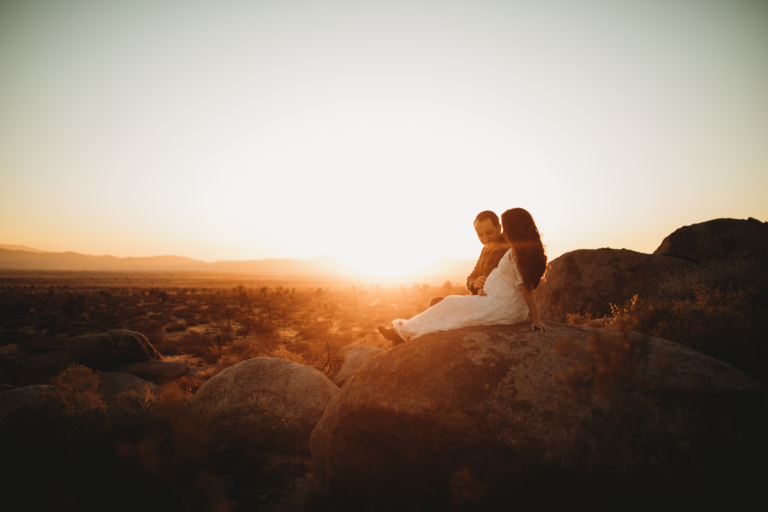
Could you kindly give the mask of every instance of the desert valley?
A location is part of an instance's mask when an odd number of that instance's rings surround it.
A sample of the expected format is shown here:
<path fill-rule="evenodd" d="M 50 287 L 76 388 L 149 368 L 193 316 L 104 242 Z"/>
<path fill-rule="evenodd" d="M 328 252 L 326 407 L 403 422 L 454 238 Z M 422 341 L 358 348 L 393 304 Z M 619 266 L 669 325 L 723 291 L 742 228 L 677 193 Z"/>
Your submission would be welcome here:
<path fill-rule="evenodd" d="M 762 433 L 768 424 L 768 350 L 765 333 L 768 328 L 768 224 L 755 220 L 719 219 L 679 229 L 663 240 L 654 255 L 612 248 L 572 251 L 553 260 L 536 296 L 551 333 L 531 332 L 526 323 L 438 332 L 395 347 L 378 334 L 375 327 L 422 312 L 432 297 L 468 293 L 460 281 L 384 285 L 333 276 L 264 275 L 185 271 L 112 271 L 0 269 L 0 424 L 5 462 L 14 470 L 8 491 L 32 506 L 80 509 L 107 503 L 113 509 L 190 510 L 449 510 L 494 510 L 515 503 L 522 509 L 584 507 L 641 509 L 714 500 L 737 504 L 755 494 L 758 474 L 750 469 L 768 454 Z"/>

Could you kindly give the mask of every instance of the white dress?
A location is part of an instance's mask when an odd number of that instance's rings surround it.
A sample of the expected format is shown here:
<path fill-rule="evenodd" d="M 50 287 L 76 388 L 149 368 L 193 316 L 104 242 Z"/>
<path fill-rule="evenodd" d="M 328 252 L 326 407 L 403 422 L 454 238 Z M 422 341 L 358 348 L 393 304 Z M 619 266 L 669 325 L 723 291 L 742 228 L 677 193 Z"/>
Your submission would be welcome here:
<path fill-rule="evenodd" d="M 474 325 L 514 324 L 525 320 L 529 311 L 522 292 L 522 280 L 511 248 L 501 259 L 497 268 L 490 273 L 484 286 L 485 296 L 465 296 L 451 295 L 409 320 L 397 319 L 392 322 L 395 330 L 403 340 L 407 341 L 432 332 L 451 330 Z"/>

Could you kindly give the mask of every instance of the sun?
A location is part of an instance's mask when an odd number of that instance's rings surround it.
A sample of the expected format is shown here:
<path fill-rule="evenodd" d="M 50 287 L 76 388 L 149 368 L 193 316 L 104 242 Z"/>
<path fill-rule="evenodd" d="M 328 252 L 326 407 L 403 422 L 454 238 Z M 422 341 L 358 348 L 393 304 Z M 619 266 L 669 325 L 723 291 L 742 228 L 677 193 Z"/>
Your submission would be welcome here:
<path fill-rule="evenodd" d="M 351 272 L 374 278 L 388 278 L 415 277 L 428 271 L 437 263 L 437 258 L 425 256 L 415 256 L 411 254 L 405 254 L 399 248 L 395 250 L 379 250 L 362 253 L 343 255 L 336 258 Z"/>

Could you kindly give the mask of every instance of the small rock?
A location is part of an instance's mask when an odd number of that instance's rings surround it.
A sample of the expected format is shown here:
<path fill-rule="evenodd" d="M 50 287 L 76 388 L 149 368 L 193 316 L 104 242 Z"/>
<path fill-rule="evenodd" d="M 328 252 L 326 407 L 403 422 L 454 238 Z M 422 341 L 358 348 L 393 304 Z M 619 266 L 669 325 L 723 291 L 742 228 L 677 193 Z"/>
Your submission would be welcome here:
<path fill-rule="evenodd" d="M 176 380 L 188 374 L 190 369 L 186 363 L 180 362 L 170 362 L 154 360 L 127 364 L 116 367 L 113 371 L 128 373 L 145 380 L 160 385 Z"/>
<path fill-rule="evenodd" d="M 162 360 L 162 357 L 143 334 L 126 330 L 115 330 L 104 333 L 79 336 L 72 338 L 64 358 L 66 364 L 78 363 L 97 369 L 109 369 L 122 364 L 152 360 Z"/>

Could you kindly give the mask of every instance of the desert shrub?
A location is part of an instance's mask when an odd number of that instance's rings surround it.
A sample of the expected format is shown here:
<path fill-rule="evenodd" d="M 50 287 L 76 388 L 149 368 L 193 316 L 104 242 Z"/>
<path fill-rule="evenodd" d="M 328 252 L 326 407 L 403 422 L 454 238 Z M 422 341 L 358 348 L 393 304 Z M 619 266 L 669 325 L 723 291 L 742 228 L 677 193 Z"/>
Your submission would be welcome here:
<path fill-rule="evenodd" d="M 768 316 L 762 306 L 759 292 L 753 288 L 744 286 L 737 290 L 731 283 L 724 289 L 699 282 L 693 284 L 690 293 L 682 298 L 663 301 L 644 301 L 636 297 L 624 308 L 612 307 L 615 325 L 618 329 L 635 331 L 681 343 L 710 356 L 732 364 L 739 369 L 768 383 L 768 338 L 765 334 L 768 329 Z"/>
<path fill-rule="evenodd" d="M 756 291 L 754 298 L 763 308 L 768 307 L 768 261 L 764 258 L 746 255 L 742 255 L 724 259 L 715 259 L 681 272 L 661 284 L 660 290 L 664 296 L 669 296 L 679 299 L 693 298 L 697 289 L 702 287 L 712 290 L 718 289 L 722 290 L 731 289 L 738 292 L 750 288 Z"/>
<path fill-rule="evenodd" d="M 53 387 L 52 397 L 63 412 L 70 415 L 99 410 L 105 407 L 99 392 L 99 380 L 91 369 L 83 365 L 73 364 L 53 379 L 51 383 Z"/>
<path fill-rule="evenodd" d="M 566 315 L 566 323 L 570 325 L 588 325 L 594 320 L 591 312 L 588 310 L 584 312 L 568 313 Z"/>
<path fill-rule="evenodd" d="M 307 361 L 302 356 L 288 350 L 285 347 L 281 346 L 277 348 L 272 350 L 266 351 L 261 354 L 264 357 L 271 357 L 284 359 L 293 362 L 303 365 L 308 365 Z"/>
<path fill-rule="evenodd" d="M 189 354 L 200 359 L 208 364 L 215 364 L 223 354 L 224 346 L 231 341 L 231 337 L 225 334 L 219 335 L 207 335 L 196 332 L 187 332 L 183 337 L 171 343 L 167 342 L 157 345 L 156 348 L 162 353 L 173 347 L 177 354 L 184 353 Z"/>
<path fill-rule="evenodd" d="M 105 503 L 115 510 L 230 510 L 236 503 L 246 510 L 256 509 L 264 500 L 265 490 L 263 484 L 271 478 L 264 463 L 269 453 L 268 425 L 292 421 L 291 412 L 262 397 L 253 397 L 262 406 L 264 418 L 217 418 L 205 407 L 192 407 L 191 395 L 175 387 L 166 387 L 160 396 L 133 392 L 121 393 L 108 408 L 99 398 L 97 376 L 83 366 L 72 366 L 54 379 L 53 390 L 36 402 L 11 413 L 0 426 L 0 448 L 4 464 L 14 470 L 4 478 L 5 499 L 31 510 L 70 509 L 102 509 Z"/>
<path fill-rule="evenodd" d="M 260 343 L 253 340 L 245 340 L 231 343 L 223 349 L 223 354 L 219 359 L 217 363 L 221 368 L 232 366 L 246 360 L 261 356 L 273 349 L 266 347 Z"/>
<path fill-rule="evenodd" d="M 212 366 L 203 371 L 198 371 L 190 375 L 185 376 L 174 382 L 183 392 L 194 395 L 205 382 L 220 372 L 225 366 L 218 365 L 216 366 Z"/>

